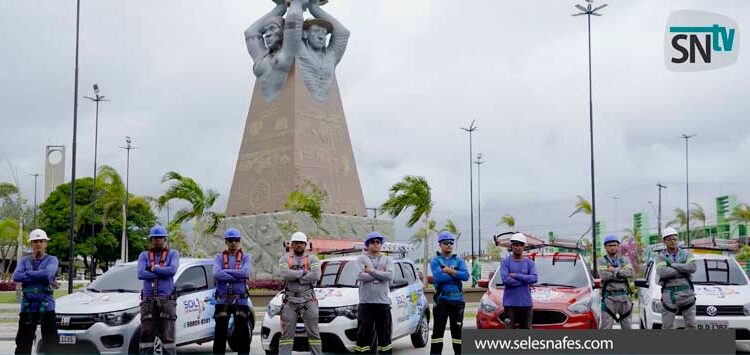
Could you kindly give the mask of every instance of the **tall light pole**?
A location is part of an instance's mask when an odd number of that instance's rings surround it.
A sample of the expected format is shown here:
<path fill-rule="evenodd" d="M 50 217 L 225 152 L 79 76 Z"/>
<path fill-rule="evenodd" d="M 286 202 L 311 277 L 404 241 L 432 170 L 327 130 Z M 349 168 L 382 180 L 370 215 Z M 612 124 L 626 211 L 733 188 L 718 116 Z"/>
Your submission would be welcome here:
<path fill-rule="evenodd" d="M 98 84 L 93 84 L 93 89 L 96 96 L 92 97 L 85 96 L 83 97 L 90 100 L 96 104 L 95 123 L 95 133 L 94 156 L 94 164 L 93 179 L 94 181 L 92 195 L 92 239 L 95 235 L 95 222 L 97 194 L 96 186 L 97 168 L 98 137 L 98 127 L 99 107 L 99 103 L 105 101 L 111 101 L 106 99 L 104 95 L 99 95 L 100 90 Z"/>
<path fill-rule="evenodd" d="M 74 97 L 73 120 L 72 154 L 71 169 L 70 207 L 69 230 L 69 259 L 68 272 L 69 270 L 68 291 L 69 295 L 73 293 L 74 263 L 74 237 L 75 233 L 74 229 L 75 219 L 75 201 L 76 179 L 76 159 L 77 137 L 77 124 L 78 102 L 79 50 L 80 14 L 80 0 L 76 0 L 76 7 L 75 64 L 74 75 Z"/>
<path fill-rule="evenodd" d="M 687 236 L 687 246 L 690 246 L 690 212 L 689 208 L 690 204 L 689 199 L 689 170 L 688 147 L 688 143 L 689 139 L 695 137 L 695 134 L 691 135 L 684 134 L 679 138 L 685 139 L 685 151 L 686 173 L 686 208 L 685 212 L 686 216 L 686 224 L 687 228 L 686 232 Z"/>
<path fill-rule="evenodd" d="M 662 203 L 662 189 L 666 189 L 668 187 L 667 186 L 660 183 L 657 183 L 658 193 L 658 213 L 657 218 L 658 230 L 658 234 L 661 241 L 662 235 L 662 223 L 661 225 L 662 217 L 662 213 L 661 215 L 662 207 L 661 209 Z"/>
<path fill-rule="evenodd" d="M 591 48 L 591 16 L 602 16 L 597 11 L 609 5 L 606 4 L 594 8 L 592 5 L 593 0 L 586 0 L 588 6 L 576 5 L 574 6 L 582 12 L 571 15 L 576 16 L 586 15 L 588 27 L 588 62 L 589 84 L 589 111 L 590 145 L 590 154 L 591 160 L 590 164 L 591 186 L 592 223 L 591 227 L 592 233 L 592 248 L 593 252 L 592 259 L 592 271 L 594 275 L 598 275 L 596 264 L 597 256 L 596 223 L 596 210 L 595 187 L 594 149 L 593 124 L 593 110 L 592 87 L 592 71 Z"/>
<path fill-rule="evenodd" d="M 33 228 L 36 229 L 37 227 L 36 219 L 37 215 L 37 185 L 38 177 L 40 176 L 39 172 L 34 174 L 29 174 L 29 175 L 34 177 L 34 197 L 33 218 Z"/>
<path fill-rule="evenodd" d="M 621 197 L 619 196 L 612 196 L 612 198 L 614 201 L 614 212 L 615 210 L 614 217 L 614 225 L 616 235 L 618 232 L 619 234 L 618 219 L 618 202 Z"/>
<path fill-rule="evenodd" d="M 477 202 L 478 222 L 478 252 L 480 259 L 482 255 L 481 220 L 481 172 L 480 168 L 482 163 L 483 164 L 487 161 L 483 159 L 482 153 L 478 153 L 476 159 L 474 163 L 477 165 L 477 173 L 478 181 L 477 186 L 478 192 L 477 196 L 478 200 Z"/>
<path fill-rule="evenodd" d="M 475 255 L 474 246 L 474 229 L 473 206 L 473 146 L 472 135 L 478 128 L 475 124 L 475 120 L 473 120 L 468 128 L 460 128 L 469 133 L 469 149 L 470 185 L 470 225 L 471 247 L 471 255 L 474 256 Z"/>
<path fill-rule="evenodd" d="M 126 135 L 126 146 L 119 147 L 127 151 L 126 170 L 126 188 L 124 200 L 123 205 L 123 220 L 121 242 L 121 259 L 123 263 L 128 262 L 128 250 L 127 227 L 128 206 L 129 186 L 129 164 L 130 150 L 137 148 L 132 146 L 132 142 L 130 137 Z"/>

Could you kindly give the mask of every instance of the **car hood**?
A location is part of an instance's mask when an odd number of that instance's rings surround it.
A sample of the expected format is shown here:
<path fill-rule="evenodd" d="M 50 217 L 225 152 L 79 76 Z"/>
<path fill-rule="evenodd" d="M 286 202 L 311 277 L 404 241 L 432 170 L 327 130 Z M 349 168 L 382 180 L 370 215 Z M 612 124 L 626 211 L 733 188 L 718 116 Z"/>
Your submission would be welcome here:
<path fill-rule="evenodd" d="M 99 293 L 84 291 L 64 296 L 56 299 L 56 313 L 61 314 L 85 314 L 104 313 L 118 311 L 133 308 L 139 306 L 140 302 L 140 293 Z"/>
<path fill-rule="evenodd" d="M 587 288 L 571 288 L 548 286 L 531 286 L 531 295 L 535 307 L 554 304 L 561 304 L 570 305 L 574 301 L 584 297 L 592 292 Z M 499 288 L 491 289 L 491 295 L 490 295 L 497 304 L 502 305 L 502 303 L 504 288 Z"/>
<path fill-rule="evenodd" d="M 315 288 L 315 293 L 319 307 L 338 307 L 359 304 L 359 288 Z M 283 292 L 280 292 L 271 300 L 270 304 L 278 306 L 282 305 L 282 298 Z"/>
<path fill-rule="evenodd" d="M 743 305 L 750 302 L 750 286 L 737 286 L 715 285 L 695 285 L 695 291 L 698 305 Z"/>

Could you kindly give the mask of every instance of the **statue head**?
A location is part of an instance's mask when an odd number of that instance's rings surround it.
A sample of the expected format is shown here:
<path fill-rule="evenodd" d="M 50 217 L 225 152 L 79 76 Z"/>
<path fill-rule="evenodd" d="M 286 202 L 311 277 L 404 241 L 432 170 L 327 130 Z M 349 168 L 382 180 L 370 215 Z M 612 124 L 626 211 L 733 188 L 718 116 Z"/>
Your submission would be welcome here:
<path fill-rule="evenodd" d="M 284 23 L 284 19 L 279 16 L 274 16 L 269 18 L 263 29 L 263 38 L 265 46 L 271 51 L 274 51 L 281 47 L 283 39 Z"/>
<path fill-rule="evenodd" d="M 333 27 L 329 22 L 319 19 L 309 19 L 304 22 L 303 29 L 303 40 L 311 47 L 315 50 L 319 50 L 325 48 L 327 44 L 327 35 L 333 31 Z"/>

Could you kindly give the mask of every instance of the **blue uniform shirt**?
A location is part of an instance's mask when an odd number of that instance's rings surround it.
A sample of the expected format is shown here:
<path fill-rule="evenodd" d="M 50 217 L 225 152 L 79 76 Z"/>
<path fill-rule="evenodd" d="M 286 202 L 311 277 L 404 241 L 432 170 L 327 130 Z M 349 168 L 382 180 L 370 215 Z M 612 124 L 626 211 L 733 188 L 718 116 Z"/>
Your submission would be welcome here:
<path fill-rule="evenodd" d="M 37 259 L 32 256 L 27 256 L 23 257 L 14 272 L 12 278 L 14 282 L 21 283 L 23 289 L 48 289 L 54 281 L 58 267 L 58 259 L 54 256 L 46 254 L 41 259 Z M 54 295 L 43 293 L 28 293 L 24 292 L 24 301 L 33 303 L 32 310 L 36 311 L 41 302 L 47 302 L 46 311 L 55 311 L 55 306 Z"/>
<path fill-rule="evenodd" d="M 242 258 L 240 262 L 239 268 L 235 269 L 236 263 L 236 255 L 228 255 L 228 268 L 224 270 L 224 260 L 223 258 L 224 252 L 217 254 L 214 259 L 213 275 L 216 287 L 216 304 L 224 304 L 232 301 L 226 298 L 230 287 L 234 295 L 240 295 L 244 294 L 247 288 L 246 283 L 252 272 L 252 255 L 242 253 Z M 242 305 L 248 305 L 248 299 L 245 297 L 238 297 L 235 304 Z"/>
<path fill-rule="evenodd" d="M 174 282 L 173 278 L 176 273 L 179 266 L 179 252 L 172 249 L 168 249 L 167 255 L 163 266 L 159 266 L 162 255 L 162 251 L 154 251 L 154 266 L 152 271 L 150 268 L 149 251 L 144 251 L 139 255 L 137 269 L 138 279 L 143 281 L 143 296 L 147 297 L 154 296 L 164 297 L 171 296 L 174 292 Z M 156 295 L 154 292 L 154 286 L 156 286 Z"/>

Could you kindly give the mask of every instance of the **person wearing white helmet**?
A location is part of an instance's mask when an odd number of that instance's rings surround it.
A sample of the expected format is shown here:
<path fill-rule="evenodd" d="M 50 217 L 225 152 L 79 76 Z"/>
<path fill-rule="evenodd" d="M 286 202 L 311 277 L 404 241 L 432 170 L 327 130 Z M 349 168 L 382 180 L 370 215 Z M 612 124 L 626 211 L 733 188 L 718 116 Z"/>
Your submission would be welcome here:
<path fill-rule="evenodd" d="M 32 251 L 31 255 L 23 257 L 17 265 L 12 278 L 14 282 L 21 283 L 22 293 L 20 315 L 16 339 L 15 354 L 30 354 L 36 330 L 37 324 L 41 323 L 41 329 L 44 349 L 37 349 L 37 352 L 49 352 L 49 345 L 57 343 L 57 329 L 53 288 L 57 288 L 55 277 L 58 267 L 58 259 L 54 256 L 46 254 L 47 243 L 49 239 L 46 233 L 40 229 L 35 229 L 28 235 Z"/>
<path fill-rule="evenodd" d="M 532 312 L 533 302 L 531 296 L 530 286 L 538 281 L 534 260 L 522 255 L 527 242 L 525 234 L 519 233 L 515 233 L 510 239 L 512 254 L 501 261 L 501 277 L 504 287 L 503 305 L 508 321 L 508 326 L 512 329 L 531 329 L 532 319 Z"/>
<path fill-rule="evenodd" d="M 294 232 L 290 238 L 291 250 L 289 255 L 282 256 L 279 260 L 280 275 L 284 282 L 283 298 L 280 316 L 282 333 L 279 342 L 279 355 L 290 355 L 293 349 L 295 334 L 295 330 L 298 318 L 302 318 L 308 338 L 309 350 L 312 355 L 322 354 L 322 344 L 318 324 L 319 310 L 318 304 L 315 294 L 314 287 L 321 277 L 320 263 L 316 256 L 304 253 L 308 243 L 306 234 L 299 232 Z"/>
<path fill-rule="evenodd" d="M 598 259 L 597 268 L 602 284 L 602 292 L 601 305 L 602 309 L 600 329 L 612 329 L 616 320 L 621 325 L 621 329 L 632 329 L 631 314 L 633 306 L 628 279 L 635 276 L 634 270 L 628 259 L 619 253 L 619 249 L 620 241 L 616 235 L 607 235 L 603 243 L 607 253 Z"/>
<path fill-rule="evenodd" d="M 695 258 L 688 250 L 679 248 L 678 241 L 678 231 L 671 227 L 666 227 L 663 232 L 662 236 L 666 249 L 660 254 L 656 264 L 656 269 L 662 293 L 662 329 L 674 329 L 675 318 L 678 314 L 683 316 L 685 328 L 696 329 L 696 299 L 691 275 L 696 272 Z"/>

